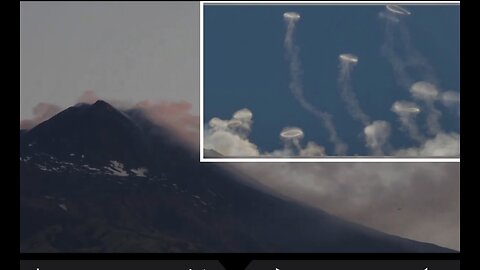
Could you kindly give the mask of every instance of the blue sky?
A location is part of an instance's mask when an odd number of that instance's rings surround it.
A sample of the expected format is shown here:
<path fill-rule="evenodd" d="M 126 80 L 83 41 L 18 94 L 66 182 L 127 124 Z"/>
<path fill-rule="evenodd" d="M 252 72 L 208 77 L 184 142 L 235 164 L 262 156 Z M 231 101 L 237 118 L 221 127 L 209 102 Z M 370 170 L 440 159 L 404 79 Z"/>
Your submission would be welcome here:
<path fill-rule="evenodd" d="M 312 140 L 324 146 L 329 154 L 333 152 L 333 146 L 328 141 L 328 135 L 322 124 L 296 101 L 288 88 L 290 80 L 289 68 L 283 43 L 286 29 L 282 14 L 287 11 L 296 11 L 302 16 L 295 29 L 295 40 L 300 49 L 300 59 L 303 71 L 302 79 L 305 98 L 322 110 L 331 114 L 339 135 L 349 146 L 349 154 L 368 154 L 362 134 L 363 125 L 349 115 L 339 93 L 338 78 L 338 55 L 342 53 L 352 53 L 358 56 L 359 60 L 352 73 L 352 86 L 361 107 L 372 119 L 389 121 L 392 126 L 391 144 L 396 148 L 411 146 L 414 142 L 401 131 L 397 116 L 389 109 L 396 100 L 411 100 L 410 92 L 396 84 L 391 66 L 380 50 L 385 38 L 383 26 L 379 13 L 386 8 L 382 5 L 374 6 L 215 6 L 204 7 L 204 118 L 207 123 L 213 116 L 228 120 L 237 109 L 248 108 L 253 112 L 253 127 L 249 139 L 259 146 L 262 151 L 270 151 L 283 147 L 278 134 L 285 126 L 298 126 L 306 132 L 302 143 Z M 413 13 L 406 20 L 414 46 L 427 59 L 437 75 L 441 89 L 459 91 L 459 6 L 405 6 Z M 444 130 L 459 132 L 459 123 L 457 115 L 438 104 L 442 114 L 441 123 Z M 422 129 L 424 122 L 420 115 L 417 122 Z"/>

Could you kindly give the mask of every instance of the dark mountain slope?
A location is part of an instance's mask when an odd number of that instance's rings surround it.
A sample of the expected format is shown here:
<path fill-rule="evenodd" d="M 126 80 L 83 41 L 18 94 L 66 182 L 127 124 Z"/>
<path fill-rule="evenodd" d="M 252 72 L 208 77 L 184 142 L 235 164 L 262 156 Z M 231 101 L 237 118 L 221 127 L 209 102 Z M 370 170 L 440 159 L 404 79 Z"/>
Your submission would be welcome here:
<path fill-rule="evenodd" d="M 21 228 L 20 243 L 22 252 L 69 252 L 73 251 L 122 252 L 452 252 L 434 245 L 409 240 L 389 235 L 341 220 L 324 212 L 273 196 L 248 185 L 236 174 L 212 163 L 199 163 L 197 152 L 192 152 L 175 140 L 168 132 L 146 120 L 141 111 L 131 110 L 122 113 L 103 101 L 91 105 L 83 104 L 68 109 L 21 135 L 20 156 L 20 184 Z"/>

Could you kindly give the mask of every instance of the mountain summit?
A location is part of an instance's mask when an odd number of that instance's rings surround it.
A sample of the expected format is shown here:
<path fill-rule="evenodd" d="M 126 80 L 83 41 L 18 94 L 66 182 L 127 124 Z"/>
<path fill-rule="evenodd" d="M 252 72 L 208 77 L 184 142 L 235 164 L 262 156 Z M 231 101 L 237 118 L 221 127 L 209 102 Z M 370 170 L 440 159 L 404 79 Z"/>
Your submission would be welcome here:
<path fill-rule="evenodd" d="M 91 105 L 87 104 L 78 104 L 61 112 L 22 135 L 20 151 L 26 154 L 32 151 L 39 151 L 48 153 L 63 158 L 75 155 L 87 157 L 93 163 L 100 163 L 106 160 L 117 159 L 133 164 L 144 162 L 145 160 L 144 156 L 148 148 L 140 127 L 128 116 L 104 101 L 100 100 Z"/>

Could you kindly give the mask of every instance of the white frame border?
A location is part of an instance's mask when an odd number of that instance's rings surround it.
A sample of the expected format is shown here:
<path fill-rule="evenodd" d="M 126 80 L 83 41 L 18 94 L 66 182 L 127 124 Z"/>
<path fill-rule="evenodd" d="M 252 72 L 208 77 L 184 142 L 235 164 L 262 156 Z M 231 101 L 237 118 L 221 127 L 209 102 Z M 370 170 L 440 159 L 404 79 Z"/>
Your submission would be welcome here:
<path fill-rule="evenodd" d="M 310 163 L 314 162 L 347 163 L 353 162 L 372 163 L 389 163 L 393 162 L 404 163 L 430 163 L 453 162 L 460 162 L 460 157 L 451 157 L 445 158 L 441 157 L 429 158 L 412 158 L 390 157 L 338 157 L 304 158 L 275 158 L 265 157 L 243 158 L 204 158 L 204 151 L 204 89 L 204 54 L 204 35 L 203 31 L 204 25 L 204 8 L 205 4 L 222 5 L 226 4 L 247 5 L 257 4 L 272 5 L 334 5 L 348 4 L 351 5 L 373 5 L 396 4 L 405 4 L 428 5 L 434 4 L 447 5 L 460 5 L 460 1 L 199 1 L 200 15 L 200 41 L 199 45 L 200 51 L 200 162 L 226 162 L 224 163 L 241 162 L 270 163 L 283 162 L 293 162 Z"/>

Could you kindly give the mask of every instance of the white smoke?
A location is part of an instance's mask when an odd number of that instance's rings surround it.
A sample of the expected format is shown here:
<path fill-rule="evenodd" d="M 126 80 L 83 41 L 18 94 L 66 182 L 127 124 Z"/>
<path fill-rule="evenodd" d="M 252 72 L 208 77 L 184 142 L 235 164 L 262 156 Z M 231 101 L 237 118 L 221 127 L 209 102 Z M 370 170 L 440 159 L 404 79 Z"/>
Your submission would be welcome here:
<path fill-rule="evenodd" d="M 401 7 L 400 8 L 406 11 L 401 13 L 392 11 L 392 9 L 387 8 L 378 15 L 384 21 L 385 33 L 385 41 L 381 48 L 383 54 L 391 64 L 395 78 L 398 84 L 406 89 L 410 87 L 419 76 L 424 80 L 437 84 L 437 79 L 434 70 L 427 60 L 415 47 L 413 43 L 408 29 L 405 23 L 406 18 L 412 13 Z"/>
<path fill-rule="evenodd" d="M 299 156 L 302 157 L 315 157 L 324 156 L 326 155 L 325 148 L 322 146 L 317 144 L 317 143 L 310 141 L 309 141 L 306 146 L 306 147 L 300 150 L 300 152 Z"/>
<path fill-rule="evenodd" d="M 297 146 L 292 147 L 292 145 L 286 144 L 283 149 L 278 149 L 271 152 L 267 152 L 262 154 L 262 156 L 267 157 L 279 157 L 283 158 L 288 157 L 319 157 L 326 156 L 325 148 L 323 146 L 319 145 L 315 142 L 309 141 L 303 149 L 300 145 L 299 149 Z"/>
<path fill-rule="evenodd" d="M 410 92 L 414 99 L 420 100 L 424 102 L 426 106 L 427 114 L 427 124 L 428 130 L 431 135 L 435 135 L 442 131 L 440 123 L 441 112 L 435 108 L 435 104 L 440 92 L 435 85 L 425 81 L 420 81 L 413 84 L 410 88 Z"/>
<path fill-rule="evenodd" d="M 234 118 L 230 120 L 228 124 L 229 128 L 235 130 L 236 133 L 243 138 L 247 138 L 251 131 L 253 113 L 251 111 L 245 108 L 234 113 L 233 117 Z"/>
<path fill-rule="evenodd" d="M 280 137 L 284 143 L 284 148 L 290 152 L 300 152 L 302 147 L 301 148 L 300 141 L 303 139 L 304 135 L 303 131 L 299 128 L 295 127 L 286 127 L 282 131 L 281 130 Z"/>
<path fill-rule="evenodd" d="M 458 157 L 460 154 L 460 135 L 457 133 L 439 133 L 433 138 L 427 140 L 418 147 L 414 147 L 405 149 L 397 150 L 394 154 L 395 156 L 408 157 Z"/>
<path fill-rule="evenodd" d="M 246 139 L 241 137 L 237 134 L 230 132 L 227 130 L 210 130 L 205 134 L 204 141 L 204 145 L 205 149 L 211 149 L 225 156 L 234 157 L 255 157 L 259 156 L 259 151 L 256 145 L 250 142 Z"/>
<path fill-rule="evenodd" d="M 426 157 L 433 156 L 437 157 L 444 156 L 459 156 L 460 152 L 460 135 L 457 133 L 446 133 L 441 127 L 440 122 L 441 112 L 436 108 L 435 103 L 439 101 L 443 102 L 445 106 L 455 107 L 459 108 L 459 95 L 455 92 L 451 91 L 441 92 L 434 84 L 424 81 L 417 81 L 409 89 L 412 96 L 415 100 L 424 102 L 425 107 L 422 111 L 415 103 L 404 101 L 398 101 L 393 104 L 391 110 L 397 114 L 402 124 L 407 130 L 411 138 L 420 143 L 419 147 L 413 147 L 405 149 L 396 150 L 394 155 L 398 156 L 421 157 Z M 426 138 L 419 130 L 414 120 L 415 116 L 423 111 L 426 113 L 426 121 L 428 132 L 433 138 Z"/>
<path fill-rule="evenodd" d="M 458 92 L 452 91 L 444 91 L 441 96 L 441 100 L 444 105 L 448 107 L 454 107 L 459 106 L 460 102 L 460 95 Z"/>
<path fill-rule="evenodd" d="M 446 91 L 442 93 L 440 98 L 443 105 L 447 107 L 448 108 L 452 109 L 456 112 L 457 116 L 460 116 L 460 95 L 458 92 L 452 91 Z"/>
<path fill-rule="evenodd" d="M 211 149 L 225 156 L 236 157 L 252 157 L 259 156 L 259 151 L 256 145 L 252 143 L 248 140 L 248 136 L 251 130 L 252 120 L 253 115 L 250 110 L 244 108 L 234 113 L 233 117 L 229 120 L 225 120 L 215 117 L 209 121 L 209 128 L 205 128 L 204 145 L 204 149 Z"/>
<path fill-rule="evenodd" d="M 418 128 L 415 121 L 416 116 L 422 111 L 420 109 L 415 103 L 406 101 L 397 101 L 392 105 L 391 110 L 398 115 L 400 121 L 402 126 L 408 133 L 411 138 L 418 142 L 422 142 L 426 139 L 421 133 Z"/>
<path fill-rule="evenodd" d="M 253 122 L 253 113 L 248 109 L 244 108 L 234 113 L 231 119 L 225 120 L 215 117 L 210 120 L 204 134 L 204 148 L 208 150 L 212 150 L 226 157 L 308 157 L 325 156 L 325 148 L 313 142 L 308 142 L 306 146 L 302 148 L 301 141 L 305 135 L 300 128 L 294 127 L 286 127 L 280 133 L 280 138 L 284 143 L 283 149 L 278 149 L 271 152 L 261 152 L 256 144 L 252 143 L 248 138 Z"/>
<path fill-rule="evenodd" d="M 385 155 L 384 149 L 383 149 L 387 142 L 391 132 L 391 128 L 389 123 L 385 121 L 379 121 L 381 120 L 373 122 L 369 125 L 364 128 L 364 133 L 366 140 L 366 146 L 371 150 L 371 154 L 377 156 L 381 156 Z"/>
<path fill-rule="evenodd" d="M 357 98 L 352 89 L 351 80 L 351 73 L 354 67 L 358 62 L 358 57 L 352 54 L 340 54 L 339 59 L 340 63 L 339 82 L 342 98 L 347 105 L 347 110 L 354 119 L 358 120 L 363 124 L 364 128 L 363 132 L 366 140 L 366 145 L 369 149 L 372 155 L 379 156 L 385 155 L 384 146 L 387 145 L 391 130 L 389 122 L 377 120 L 372 123 L 371 124 L 369 116 L 361 109 Z"/>
<path fill-rule="evenodd" d="M 337 155 L 345 155 L 347 150 L 347 146 L 339 137 L 333 123 L 331 115 L 318 109 L 306 100 L 303 93 L 303 87 L 301 79 L 302 70 L 299 55 L 299 48 L 295 43 L 293 37 L 296 23 L 300 18 L 300 14 L 293 12 L 287 12 L 283 14 L 287 29 L 284 42 L 289 62 L 291 81 L 289 87 L 293 95 L 303 108 L 311 113 L 323 123 L 329 134 L 329 139 L 334 145 L 334 150 Z"/>
<path fill-rule="evenodd" d="M 341 54 L 339 57 L 340 64 L 339 67 L 340 69 L 338 82 L 339 81 L 341 96 L 347 105 L 347 109 L 351 116 L 355 119 L 360 121 L 365 126 L 369 125 L 370 121 L 369 117 L 361 108 L 358 101 L 356 96 L 352 89 L 351 80 L 351 73 L 354 66 L 358 63 L 358 59 L 355 55 L 349 54 Z"/>
<path fill-rule="evenodd" d="M 391 110 L 397 114 L 402 124 L 407 130 L 411 138 L 420 143 L 420 146 L 397 150 L 392 154 L 395 156 L 410 157 L 458 157 L 460 154 L 460 135 L 454 132 L 448 133 L 442 131 L 439 122 L 440 112 L 434 106 L 434 102 L 438 97 L 438 92 L 434 86 L 428 83 L 420 82 L 413 85 L 411 91 L 414 98 L 425 101 L 427 109 L 427 126 L 429 133 L 433 135 L 433 138 L 427 138 L 420 133 L 415 123 L 415 116 L 422 111 L 415 103 L 404 101 L 398 101 L 393 104 Z"/>
<path fill-rule="evenodd" d="M 437 149 L 437 152 L 453 153 L 458 152 L 453 149 L 459 146 L 459 142 L 454 139 L 450 140 L 451 144 L 447 144 L 440 138 L 452 138 L 452 136 L 446 134 L 441 127 L 440 120 L 442 113 L 436 108 L 435 103 L 440 100 L 446 107 L 456 107 L 459 115 L 459 95 L 451 90 L 444 93 L 440 90 L 438 80 L 432 67 L 427 60 L 415 47 L 413 43 L 408 29 L 405 23 L 405 19 L 411 14 L 408 10 L 400 6 L 394 5 L 387 5 L 385 10 L 380 13 L 380 17 L 383 19 L 385 28 L 385 41 L 382 47 L 382 52 L 392 66 L 394 75 L 398 84 L 409 90 L 413 98 L 417 101 L 421 101 L 424 105 L 422 110 L 412 103 L 406 103 L 406 101 L 399 101 L 393 104 L 391 110 L 397 114 L 403 127 L 407 130 L 411 138 L 422 144 L 418 147 L 396 151 L 399 153 L 408 154 L 410 156 L 417 156 L 423 153 L 430 154 L 433 149 L 428 148 L 433 142 L 440 147 L 444 146 L 449 149 Z M 425 138 L 415 123 L 414 117 L 421 112 L 426 113 L 426 125 L 428 130 L 428 134 L 434 137 L 429 139 Z M 460 134 L 454 134 L 454 138 Z M 418 109 L 409 110 L 415 107 Z M 437 143 L 440 141 L 444 143 Z"/>

